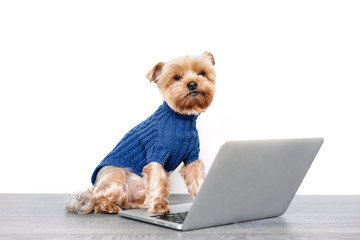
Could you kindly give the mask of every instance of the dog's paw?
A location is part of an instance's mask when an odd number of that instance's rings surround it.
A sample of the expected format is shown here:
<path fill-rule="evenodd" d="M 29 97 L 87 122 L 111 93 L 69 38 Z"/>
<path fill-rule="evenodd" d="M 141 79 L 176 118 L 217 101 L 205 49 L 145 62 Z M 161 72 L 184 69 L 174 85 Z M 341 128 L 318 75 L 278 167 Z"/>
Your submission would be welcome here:
<path fill-rule="evenodd" d="M 188 192 L 194 197 L 196 197 L 203 183 L 204 179 L 200 178 L 202 179 L 199 179 L 188 186 Z"/>
<path fill-rule="evenodd" d="M 109 201 L 101 201 L 100 203 L 99 201 L 95 207 L 94 212 L 97 213 L 105 213 L 116 214 L 120 212 L 121 210 L 121 208 L 116 205 L 116 204 Z"/>
<path fill-rule="evenodd" d="M 150 207 L 149 205 L 148 211 L 149 213 L 153 213 L 160 214 L 169 213 L 171 209 L 170 206 L 169 202 L 166 200 L 167 201 L 158 202 L 153 204 L 152 203 Z"/>

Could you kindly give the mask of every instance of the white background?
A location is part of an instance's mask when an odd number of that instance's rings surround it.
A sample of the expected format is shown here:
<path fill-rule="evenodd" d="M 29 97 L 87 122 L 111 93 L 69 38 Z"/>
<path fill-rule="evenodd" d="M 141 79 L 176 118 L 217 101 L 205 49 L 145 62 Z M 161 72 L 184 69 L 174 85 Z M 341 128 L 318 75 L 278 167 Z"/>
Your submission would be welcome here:
<path fill-rule="evenodd" d="M 319 137 L 325 138 L 325 142 L 300 189 L 300 194 L 360 194 L 359 108 L 360 52 L 360 3 L 356 1 L 150 1 L 0 1 L 0 162 L 0 192 L 25 192 L 68 193 L 83 190 L 90 186 L 90 177 L 95 167 L 127 131 L 153 113 L 162 102 L 156 86 L 148 82 L 144 75 L 158 62 L 189 54 L 200 54 L 206 50 L 215 55 L 217 78 L 217 92 L 212 107 L 198 118 L 202 157 L 208 170 L 221 144 L 226 140 Z M 186 192 L 184 185 L 177 171 L 173 176 L 173 192 Z"/>

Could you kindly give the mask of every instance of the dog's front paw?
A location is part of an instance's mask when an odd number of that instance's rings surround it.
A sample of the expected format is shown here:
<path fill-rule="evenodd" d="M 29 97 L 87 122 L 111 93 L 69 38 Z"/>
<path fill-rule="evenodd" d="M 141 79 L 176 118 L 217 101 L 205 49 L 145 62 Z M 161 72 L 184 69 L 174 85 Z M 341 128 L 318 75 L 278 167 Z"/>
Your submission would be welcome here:
<path fill-rule="evenodd" d="M 168 201 L 166 200 L 167 201 L 155 202 L 154 204 L 150 204 L 149 209 L 148 207 L 148 212 L 151 213 L 162 214 L 171 212 L 170 211 L 170 205 Z"/>
<path fill-rule="evenodd" d="M 111 202 L 106 200 L 101 201 L 97 202 L 95 207 L 94 210 L 95 213 L 105 213 L 116 214 L 120 212 L 121 210 L 121 208 L 114 203 Z"/>
<path fill-rule="evenodd" d="M 188 192 L 194 197 L 196 197 L 203 183 L 204 179 L 202 177 L 201 179 L 197 179 L 199 180 L 192 183 L 188 186 Z"/>

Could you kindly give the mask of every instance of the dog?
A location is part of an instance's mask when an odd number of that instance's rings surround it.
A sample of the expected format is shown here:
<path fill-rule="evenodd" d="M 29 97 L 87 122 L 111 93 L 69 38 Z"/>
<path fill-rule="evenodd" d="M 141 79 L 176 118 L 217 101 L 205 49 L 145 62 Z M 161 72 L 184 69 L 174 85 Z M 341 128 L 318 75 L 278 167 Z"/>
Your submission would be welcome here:
<path fill-rule="evenodd" d="M 81 214 L 96 213 L 117 213 L 124 208 L 148 208 L 148 212 L 161 214 L 170 212 L 170 205 L 168 198 L 170 191 L 170 182 L 169 177 L 172 171 L 176 169 L 179 164 L 184 163 L 180 171 L 190 194 L 195 198 L 205 178 L 204 164 L 199 158 L 199 139 L 196 124 L 197 117 L 209 107 L 213 100 L 215 89 L 215 83 L 216 77 L 214 68 L 215 64 L 213 55 L 207 51 L 202 54 L 193 56 L 188 55 L 166 62 L 159 62 L 150 70 L 146 76 L 150 81 L 156 84 L 163 98 L 164 102 L 154 114 L 128 132 L 96 168 L 92 176 L 93 186 L 87 190 L 79 193 L 70 198 L 66 204 L 67 211 Z"/>

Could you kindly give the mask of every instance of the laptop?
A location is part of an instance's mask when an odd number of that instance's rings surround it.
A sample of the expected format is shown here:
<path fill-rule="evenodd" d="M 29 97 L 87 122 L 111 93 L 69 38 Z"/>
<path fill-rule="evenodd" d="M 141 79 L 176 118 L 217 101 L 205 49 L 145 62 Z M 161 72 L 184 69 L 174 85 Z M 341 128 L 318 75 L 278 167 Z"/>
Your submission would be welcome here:
<path fill-rule="evenodd" d="M 285 213 L 319 150 L 324 140 L 320 138 L 312 138 L 310 139 L 268 140 L 236 141 L 230 141 L 222 145 L 196 198 L 193 203 L 171 205 L 171 213 L 158 215 L 148 213 L 146 209 L 134 209 L 124 210 L 119 213 L 121 216 L 183 231 L 267 218 L 276 217 Z"/>

